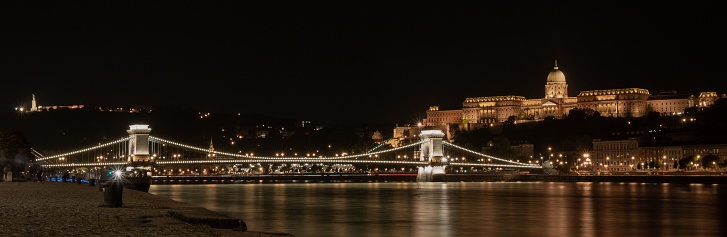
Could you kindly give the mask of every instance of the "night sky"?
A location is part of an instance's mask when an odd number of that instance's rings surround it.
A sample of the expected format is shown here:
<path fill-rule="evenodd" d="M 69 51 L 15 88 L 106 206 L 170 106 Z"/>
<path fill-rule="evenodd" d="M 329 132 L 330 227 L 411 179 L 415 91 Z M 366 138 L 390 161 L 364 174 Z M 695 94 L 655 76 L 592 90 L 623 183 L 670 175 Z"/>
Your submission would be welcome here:
<path fill-rule="evenodd" d="M 609 89 L 637 87 L 657 91 L 675 90 L 679 93 L 698 95 L 701 90 L 727 94 L 727 36 L 727 14 L 713 1 L 602 1 L 598 3 L 579 1 L 445 1 L 434 3 L 423 1 L 260 1 L 166 1 L 13 1 L 0 6 L 2 38 L 0 48 L 1 108 L 10 110 L 20 105 L 30 106 L 31 94 L 35 94 L 40 105 L 67 105 L 76 104 L 122 106 L 142 105 L 192 108 L 207 112 L 257 114 L 327 123 L 401 123 L 423 118 L 429 106 L 437 105 L 444 109 L 458 109 L 466 97 L 516 95 L 532 98 L 543 98 L 546 78 L 556 59 L 568 82 L 570 97 L 582 90 Z"/>

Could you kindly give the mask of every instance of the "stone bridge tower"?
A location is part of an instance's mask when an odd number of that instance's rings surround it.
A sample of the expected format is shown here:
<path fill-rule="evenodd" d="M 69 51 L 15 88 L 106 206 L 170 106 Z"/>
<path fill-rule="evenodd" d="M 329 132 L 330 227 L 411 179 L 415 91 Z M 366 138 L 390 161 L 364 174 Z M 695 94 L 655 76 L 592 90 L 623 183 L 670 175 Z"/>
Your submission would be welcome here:
<path fill-rule="evenodd" d="M 441 130 L 422 130 L 420 137 L 425 142 L 420 145 L 420 161 L 428 161 L 429 165 L 425 167 L 419 167 L 418 169 L 417 182 L 444 182 L 446 175 L 445 171 L 447 160 L 443 156 L 443 139 L 445 135 Z"/>
<path fill-rule="evenodd" d="M 149 150 L 149 134 L 151 130 L 148 125 L 130 125 L 127 131 L 130 137 L 129 144 L 129 156 L 127 160 L 130 163 L 147 162 L 151 161 Z"/>

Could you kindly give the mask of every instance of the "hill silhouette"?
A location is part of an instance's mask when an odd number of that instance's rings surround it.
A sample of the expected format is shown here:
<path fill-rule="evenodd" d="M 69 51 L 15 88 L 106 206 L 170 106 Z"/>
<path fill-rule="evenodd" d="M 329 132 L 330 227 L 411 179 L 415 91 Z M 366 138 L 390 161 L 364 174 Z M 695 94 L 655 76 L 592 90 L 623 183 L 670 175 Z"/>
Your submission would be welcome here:
<path fill-rule="evenodd" d="M 24 134 L 31 146 L 44 155 L 58 154 L 112 142 L 128 136 L 127 129 L 134 124 L 149 124 L 153 136 L 193 146 L 207 148 L 212 140 L 215 150 L 230 152 L 254 152 L 258 154 L 273 154 L 277 152 L 317 152 L 328 151 L 332 153 L 341 152 L 363 151 L 374 146 L 371 136 L 375 131 L 393 131 L 394 125 L 369 124 L 365 125 L 331 125 L 303 123 L 297 120 L 252 114 L 228 114 L 202 113 L 191 109 L 169 108 L 162 108 L 137 113 L 119 112 L 104 112 L 92 109 L 66 109 L 28 113 L 6 112 L 0 116 L 0 130 L 16 130 Z"/>

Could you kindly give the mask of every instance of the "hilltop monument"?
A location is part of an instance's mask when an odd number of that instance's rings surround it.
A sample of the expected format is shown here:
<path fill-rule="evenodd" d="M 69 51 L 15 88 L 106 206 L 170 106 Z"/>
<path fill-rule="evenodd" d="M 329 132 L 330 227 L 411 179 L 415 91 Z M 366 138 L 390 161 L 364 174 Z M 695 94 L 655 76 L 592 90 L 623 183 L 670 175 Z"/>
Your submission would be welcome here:
<path fill-rule="evenodd" d="M 32 98 L 30 111 L 33 112 L 37 111 L 38 109 L 37 102 L 34 94 L 32 94 Z"/>

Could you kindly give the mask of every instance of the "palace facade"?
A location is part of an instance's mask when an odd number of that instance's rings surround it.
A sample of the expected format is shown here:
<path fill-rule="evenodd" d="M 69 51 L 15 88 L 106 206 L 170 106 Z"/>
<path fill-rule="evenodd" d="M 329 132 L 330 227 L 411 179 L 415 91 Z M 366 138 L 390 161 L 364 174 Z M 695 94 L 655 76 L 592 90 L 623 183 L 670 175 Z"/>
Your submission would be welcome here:
<path fill-rule="evenodd" d="M 511 119 L 516 123 L 542 120 L 547 117 L 562 118 L 567 117 L 569 111 L 575 108 L 588 109 L 599 112 L 601 116 L 624 117 L 641 117 L 652 111 L 665 115 L 681 115 L 687 108 L 696 106 L 707 107 L 714 103 L 720 96 L 715 92 L 703 92 L 698 96 L 684 94 L 668 93 L 651 94 L 647 89 L 637 88 L 629 88 L 581 91 L 576 97 L 569 97 L 568 86 L 565 75 L 559 68 L 556 61 L 554 68 L 547 76 L 544 88 L 544 98 L 528 99 L 522 96 L 512 95 L 465 98 L 461 109 L 445 110 L 440 110 L 438 106 L 431 106 L 426 113 L 425 126 L 446 127 L 447 132 L 450 127 L 456 126 L 462 130 L 469 130 L 487 126 L 495 126 Z"/>

